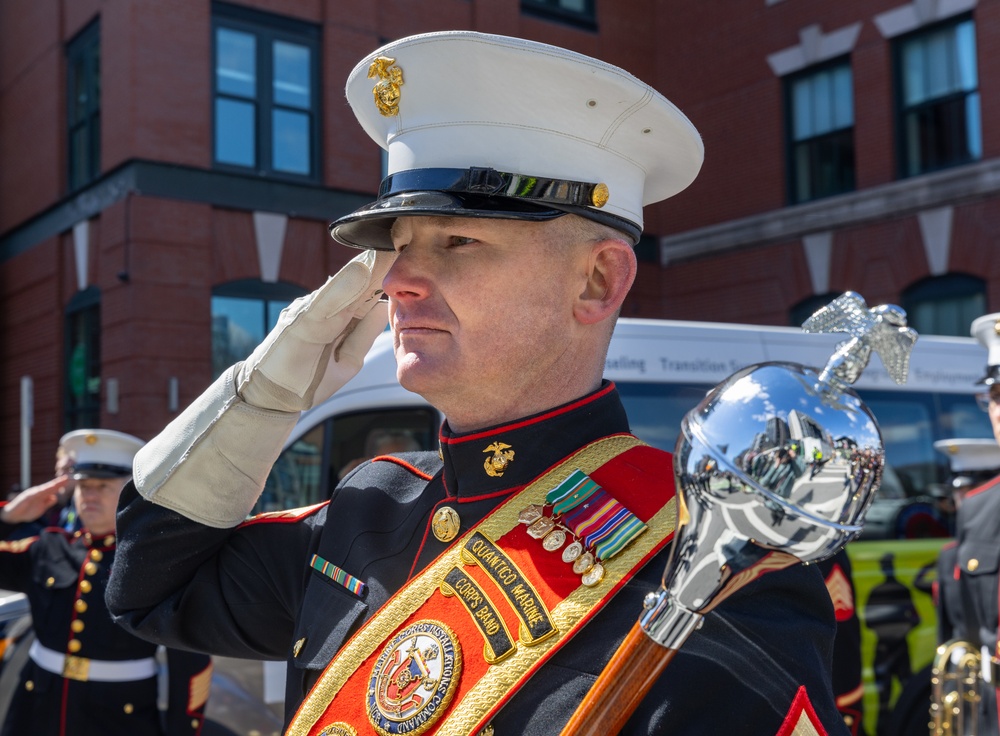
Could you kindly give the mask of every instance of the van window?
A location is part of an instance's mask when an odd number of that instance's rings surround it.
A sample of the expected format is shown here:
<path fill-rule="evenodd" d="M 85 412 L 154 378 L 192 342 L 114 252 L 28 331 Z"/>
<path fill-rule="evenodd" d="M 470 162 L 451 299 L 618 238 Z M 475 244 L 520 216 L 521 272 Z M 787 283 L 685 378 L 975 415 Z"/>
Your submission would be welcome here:
<path fill-rule="evenodd" d="M 619 382 L 617 386 L 628 417 L 631 431 L 640 439 L 653 446 L 670 452 L 674 451 L 681 421 L 686 413 L 696 406 L 713 386 L 706 384 L 663 384 Z"/>
<path fill-rule="evenodd" d="M 284 450 L 274 465 L 265 483 L 264 491 L 255 509 L 255 513 L 301 507 L 324 501 L 342 477 L 362 462 L 377 455 L 412 450 L 427 450 L 436 447 L 439 426 L 436 412 L 429 407 L 392 408 L 359 412 L 331 417 L 311 428 Z"/>

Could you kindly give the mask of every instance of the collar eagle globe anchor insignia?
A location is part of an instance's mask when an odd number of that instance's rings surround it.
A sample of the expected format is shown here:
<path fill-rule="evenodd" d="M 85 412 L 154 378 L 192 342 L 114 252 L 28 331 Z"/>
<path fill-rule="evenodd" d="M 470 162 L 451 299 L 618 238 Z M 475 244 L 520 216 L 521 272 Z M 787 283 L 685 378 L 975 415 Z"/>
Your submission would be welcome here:
<path fill-rule="evenodd" d="M 371 64 L 368 71 L 368 78 L 378 77 L 379 81 L 374 85 L 373 92 L 375 104 L 382 116 L 389 117 L 395 116 L 399 114 L 400 88 L 403 84 L 403 75 L 400 67 L 394 66 L 395 59 L 379 55 Z"/>
<path fill-rule="evenodd" d="M 484 462 L 484 468 L 487 474 L 491 477 L 502 477 L 504 473 L 514 458 L 515 453 L 508 444 L 499 441 L 491 444 L 482 451 L 485 453 L 493 453 Z"/>
<path fill-rule="evenodd" d="M 405 627 L 389 641 L 375 662 L 369 681 L 367 707 L 369 721 L 378 733 L 384 736 L 407 734 L 418 736 L 429 730 L 447 709 L 458 687 L 462 666 L 461 648 L 454 632 L 444 624 L 434 620 L 422 620 Z"/>

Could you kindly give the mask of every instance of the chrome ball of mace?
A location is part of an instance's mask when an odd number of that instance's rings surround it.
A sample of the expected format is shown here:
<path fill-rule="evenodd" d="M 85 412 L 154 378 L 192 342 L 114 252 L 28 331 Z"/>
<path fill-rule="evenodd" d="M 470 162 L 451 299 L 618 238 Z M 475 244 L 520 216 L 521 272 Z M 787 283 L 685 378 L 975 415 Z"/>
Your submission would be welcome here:
<path fill-rule="evenodd" d="M 918 335 L 906 325 L 905 313 L 893 304 L 869 308 L 860 296 L 849 291 L 815 313 L 802 325 L 806 332 L 843 332 L 848 334 L 822 369 L 791 363 L 761 363 L 740 370 L 718 385 L 683 419 L 673 460 L 680 505 L 678 528 L 660 592 L 649 595 L 640 625 L 659 644 L 675 649 L 696 628 L 704 614 L 725 597 L 759 575 L 798 562 L 813 562 L 829 557 L 860 533 L 866 512 L 880 483 L 885 451 L 876 419 L 851 387 L 876 351 L 890 376 L 899 384 L 907 378 L 909 353 Z"/>

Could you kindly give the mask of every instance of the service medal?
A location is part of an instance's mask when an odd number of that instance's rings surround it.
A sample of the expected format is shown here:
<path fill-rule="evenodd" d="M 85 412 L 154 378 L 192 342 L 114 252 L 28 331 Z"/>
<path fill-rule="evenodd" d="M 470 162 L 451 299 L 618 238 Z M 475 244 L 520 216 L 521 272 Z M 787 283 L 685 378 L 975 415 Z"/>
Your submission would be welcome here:
<path fill-rule="evenodd" d="M 562 560 L 567 563 L 572 563 L 583 553 L 583 545 L 578 541 L 574 541 L 563 550 L 562 556 Z"/>
<path fill-rule="evenodd" d="M 573 571 L 577 574 L 583 574 L 590 570 L 594 566 L 594 555 L 588 551 L 584 553 L 573 562 Z"/>
<path fill-rule="evenodd" d="M 565 541 L 566 537 L 565 531 L 556 527 L 548 534 L 544 538 L 542 543 L 544 549 L 551 552 L 560 549 Z"/>

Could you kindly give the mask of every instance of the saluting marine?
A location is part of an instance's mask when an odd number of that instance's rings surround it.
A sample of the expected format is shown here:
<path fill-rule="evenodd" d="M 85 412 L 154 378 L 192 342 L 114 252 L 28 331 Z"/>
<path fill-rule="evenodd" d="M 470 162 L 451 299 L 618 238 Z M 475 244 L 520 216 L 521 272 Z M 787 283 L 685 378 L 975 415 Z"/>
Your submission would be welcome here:
<path fill-rule="evenodd" d="M 691 183 L 703 162 L 703 143 L 690 121 L 663 96 L 622 69 L 560 48 L 514 38 L 458 30 L 403 38 L 367 55 L 348 77 L 347 98 L 366 133 L 388 151 L 388 172 L 376 201 L 332 223 L 335 241 L 365 250 L 313 294 L 293 303 L 251 357 L 231 368 L 140 452 L 117 517 L 123 545 L 108 592 L 110 608 L 127 628 L 161 641 L 238 657 L 287 658 L 286 720 L 288 734 L 558 734 L 659 585 L 679 514 L 670 455 L 634 438 L 615 385 L 601 379 L 610 336 L 637 269 L 634 247 L 643 229 L 642 207 L 677 194 Z M 835 624 L 832 600 L 816 567 L 797 566 L 761 576 L 711 611 L 632 717 L 627 733 L 846 733 L 831 691 L 830 661 Z M 324 400 L 353 377 L 386 321 L 386 294 L 400 381 L 443 412 L 438 451 L 378 457 L 346 475 L 326 504 L 246 519 L 299 413 Z"/>
<path fill-rule="evenodd" d="M 157 645 L 138 638 L 114 624 L 103 599 L 116 551 L 115 510 L 121 490 L 131 473 L 132 458 L 143 442 L 130 435 L 109 430 L 85 429 L 67 433 L 60 442 L 75 459 L 72 476 L 77 482 L 73 500 L 84 528 L 73 533 L 54 526 L 17 541 L 0 541 L 0 588 L 24 592 L 29 600 L 35 637 L 3 727 L 2 736 L 79 736 L 121 734 L 132 736 L 195 736 L 200 733 L 211 679 L 211 659 L 206 655 L 168 649 L 169 700 L 165 723 L 157 707 L 158 676 Z M 7 539 L 19 523 L 33 522 L 56 502 L 59 490 L 71 480 L 66 474 L 48 483 L 28 489 L 0 509 L 0 539 Z"/>

